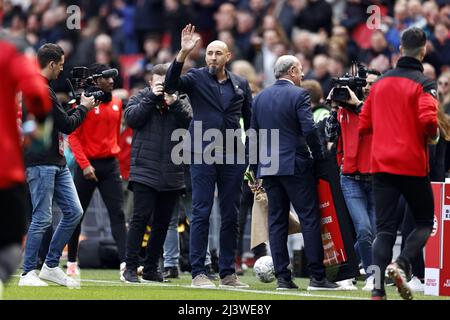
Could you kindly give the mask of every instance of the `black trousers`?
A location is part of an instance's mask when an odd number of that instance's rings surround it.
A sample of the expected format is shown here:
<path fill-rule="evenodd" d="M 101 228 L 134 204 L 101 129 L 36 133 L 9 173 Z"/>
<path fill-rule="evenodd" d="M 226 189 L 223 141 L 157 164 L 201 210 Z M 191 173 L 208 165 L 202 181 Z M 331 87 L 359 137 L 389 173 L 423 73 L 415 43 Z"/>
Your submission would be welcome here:
<path fill-rule="evenodd" d="M 392 253 L 398 227 L 398 223 L 401 219 L 402 210 L 398 210 L 398 204 L 402 194 L 411 212 L 415 223 L 415 227 L 406 240 L 403 250 L 397 260 L 409 268 L 410 263 L 415 260 L 423 249 L 432 230 L 434 213 L 434 201 L 430 181 L 428 177 L 420 177 L 396 175 L 384 173 L 379 173 L 374 175 L 373 186 L 375 201 L 377 232 L 376 238 L 373 245 L 373 264 L 380 268 L 381 284 L 383 290 L 385 269 L 392 259 Z"/>
<path fill-rule="evenodd" d="M 251 210 L 253 206 L 254 199 L 254 195 L 248 185 L 248 180 L 243 180 L 242 188 L 242 192 L 240 204 L 240 209 L 238 215 L 238 226 L 239 226 L 237 250 L 236 256 L 242 256 L 243 252 L 243 241 L 246 224 L 248 219 L 249 211 L 251 215 Z M 267 255 L 266 243 L 262 243 L 251 250 L 254 255 L 256 260 L 260 257 Z"/>
<path fill-rule="evenodd" d="M 318 280 L 325 278 L 324 254 L 320 226 L 320 214 L 318 204 L 316 189 L 316 183 L 313 171 L 313 159 L 296 159 L 296 164 L 295 171 L 293 176 L 269 176 L 263 178 L 263 185 L 267 193 L 268 199 L 269 221 L 269 238 L 271 251 L 275 270 L 275 274 L 277 278 L 291 279 L 291 273 L 287 268 L 290 262 L 287 248 L 288 228 L 290 205 L 292 203 L 301 223 L 303 232 L 305 254 L 309 271 L 312 276 Z"/>
<path fill-rule="evenodd" d="M 412 213 L 403 197 L 402 197 L 400 201 L 400 207 L 404 210 L 402 223 L 401 226 L 401 233 L 402 237 L 401 250 L 403 250 L 406 244 L 406 240 L 407 240 L 409 236 L 416 226 L 414 220 Z M 418 256 L 410 261 L 412 269 L 411 268 L 412 274 L 420 279 L 424 279 L 425 266 L 424 261 L 423 251 L 420 251 Z"/>
<path fill-rule="evenodd" d="M 0 250 L 8 246 L 16 244 L 21 245 L 23 237 L 26 232 L 26 217 L 27 209 L 29 210 L 26 194 L 26 189 L 24 184 L 19 184 L 6 189 L 0 189 Z"/>
<path fill-rule="evenodd" d="M 77 191 L 84 212 L 85 214 L 97 186 L 109 213 L 112 235 L 118 248 L 119 259 L 122 263 L 125 259 L 126 235 L 126 229 L 123 208 L 123 199 L 122 182 L 120 176 L 120 171 L 117 159 L 113 158 L 107 158 L 103 159 L 91 160 L 91 165 L 95 168 L 95 172 L 98 182 L 91 180 L 84 179 L 83 173 L 80 167 L 76 166 L 74 180 Z M 68 245 L 68 261 L 75 262 L 77 258 L 78 246 L 79 238 L 81 230 L 81 221 L 73 233 Z"/>
<path fill-rule="evenodd" d="M 144 274 L 157 271 L 159 259 L 162 253 L 167 231 L 176 202 L 179 195 L 179 191 L 170 191 L 160 192 L 148 186 L 133 181 L 132 185 L 134 196 L 134 209 L 128 232 L 126 252 L 126 263 L 127 269 L 137 269 L 139 265 L 139 254 L 143 238 L 147 224 L 150 222 L 151 228 L 150 239 L 149 237 L 144 264 Z"/>
<path fill-rule="evenodd" d="M 8 188 L 0 189 L 0 281 L 4 282 L 8 280 L 11 275 L 15 272 L 17 267 L 20 262 L 21 253 L 20 249 L 23 237 L 26 233 L 26 216 L 27 210 L 29 210 L 26 194 L 25 184 L 18 184 Z"/>

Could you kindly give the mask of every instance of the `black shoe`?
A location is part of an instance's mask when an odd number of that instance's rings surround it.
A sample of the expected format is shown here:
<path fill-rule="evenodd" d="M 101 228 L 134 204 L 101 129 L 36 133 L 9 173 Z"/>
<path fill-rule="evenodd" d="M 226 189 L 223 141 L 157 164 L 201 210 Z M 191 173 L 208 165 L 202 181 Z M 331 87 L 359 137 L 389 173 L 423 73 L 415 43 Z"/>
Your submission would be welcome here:
<path fill-rule="evenodd" d="M 168 280 L 164 279 L 163 275 L 160 271 L 145 272 L 145 270 L 142 276 L 142 282 L 169 282 Z"/>
<path fill-rule="evenodd" d="M 291 280 L 293 279 L 287 280 L 282 278 L 278 278 L 277 281 L 278 284 L 276 290 L 297 290 L 298 288 L 298 286 Z"/>
<path fill-rule="evenodd" d="M 165 267 L 164 270 L 163 277 L 166 278 L 179 279 L 179 274 L 178 267 Z"/>
<path fill-rule="evenodd" d="M 318 280 L 312 277 L 310 280 L 309 286 L 307 288 L 308 291 L 318 291 L 327 290 L 327 291 L 338 290 L 342 288 L 337 284 L 333 282 L 328 281 L 326 278 L 321 279 L 323 280 Z"/>
<path fill-rule="evenodd" d="M 385 290 L 375 289 L 373 291 L 372 289 L 371 300 L 387 300 L 386 294 Z"/>
<path fill-rule="evenodd" d="M 206 274 L 208 278 L 212 281 L 218 280 L 218 276 L 215 273 L 211 265 L 206 265 Z"/>
<path fill-rule="evenodd" d="M 140 281 L 137 274 L 137 270 L 132 270 L 127 268 L 124 272 L 122 276 L 120 278 L 121 281 L 128 283 L 140 283 Z"/>

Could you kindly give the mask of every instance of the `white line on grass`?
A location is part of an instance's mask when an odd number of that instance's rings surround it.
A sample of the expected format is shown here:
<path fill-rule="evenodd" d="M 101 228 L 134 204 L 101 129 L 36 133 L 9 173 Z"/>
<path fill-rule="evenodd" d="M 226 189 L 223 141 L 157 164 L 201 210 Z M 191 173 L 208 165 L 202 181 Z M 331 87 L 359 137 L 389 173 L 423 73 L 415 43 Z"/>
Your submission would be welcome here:
<path fill-rule="evenodd" d="M 214 290 L 234 291 L 239 292 L 262 294 L 283 295 L 292 296 L 313 297 L 324 298 L 345 299 L 356 300 L 369 300 L 369 298 L 355 297 L 349 296 L 312 294 L 307 293 L 295 292 L 278 292 L 263 290 L 240 289 L 228 288 L 196 288 L 189 285 L 185 285 L 162 283 L 140 283 L 134 284 L 130 283 L 126 283 L 119 281 L 98 280 L 88 279 L 82 279 L 82 282 L 100 283 L 117 284 L 121 286 L 123 285 L 132 286 L 145 286 L 168 287 L 176 287 L 193 289 Z"/>
<path fill-rule="evenodd" d="M 160 287 L 175 287 L 192 289 L 232 291 L 241 292 L 261 294 L 279 295 L 294 296 L 309 297 L 318 298 L 341 299 L 356 300 L 369 300 L 369 298 L 358 297 L 348 296 L 317 294 L 304 293 L 298 292 L 281 292 L 277 291 L 257 290 L 245 289 L 223 288 L 219 287 L 215 288 L 200 288 L 192 287 L 189 285 L 172 284 L 166 283 L 148 282 L 150 283 L 125 283 L 121 281 L 102 280 L 86 279 L 81 279 L 82 282 L 94 283 L 105 284 L 109 284 L 114 287 L 120 286 L 139 287 L 147 287 L 151 286 Z M 20 275 L 13 275 L 16 277 L 20 277 Z"/>

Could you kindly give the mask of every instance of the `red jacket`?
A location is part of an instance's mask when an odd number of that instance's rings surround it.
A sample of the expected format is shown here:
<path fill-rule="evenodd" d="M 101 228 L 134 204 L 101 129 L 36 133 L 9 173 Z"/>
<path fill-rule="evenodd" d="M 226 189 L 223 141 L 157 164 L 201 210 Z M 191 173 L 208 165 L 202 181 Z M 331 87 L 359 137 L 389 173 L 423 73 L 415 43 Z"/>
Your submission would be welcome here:
<path fill-rule="evenodd" d="M 436 99 L 436 83 L 424 76 L 422 64 L 416 59 L 409 57 L 401 57 L 398 62 L 396 68 L 386 73 L 374 83 L 360 115 L 360 124 L 359 129 L 361 134 L 372 132 L 373 136 L 371 167 L 373 173 L 383 172 L 393 174 L 424 177 L 428 172 L 428 153 L 427 138 L 437 135 L 437 113 L 438 103 Z"/>
<path fill-rule="evenodd" d="M 35 62 L 23 55 L 15 45 L 6 41 L 0 40 L 0 145 L 0 189 L 6 189 L 18 183 L 23 183 L 25 179 L 23 155 L 17 124 L 17 118 L 18 106 L 16 100 L 16 94 L 22 90 L 24 101 L 28 111 L 35 114 L 39 117 L 43 117 L 46 113 L 50 111 L 52 106 L 48 91 L 47 85 L 43 79 Z"/>
<path fill-rule="evenodd" d="M 341 158 L 343 152 L 343 167 L 342 172 L 345 174 L 369 174 L 370 172 L 371 145 L 372 141 L 372 134 L 360 136 L 358 131 L 359 119 L 358 115 L 356 113 L 344 108 L 340 108 L 338 112 L 338 120 L 340 124 L 341 135 L 340 136 L 341 141 L 338 145 L 341 152 L 337 153 L 338 157 Z M 342 160 L 338 159 L 338 164 Z"/>
<path fill-rule="evenodd" d="M 131 128 L 127 127 L 121 134 L 119 144 L 121 150 L 118 156 L 120 166 L 120 170 L 122 179 L 127 180 L 129 179 L 130 170 L 131 150 L 133 131 Z"/>
<path fill-rule="evenodd" d="M 101 103 L 98 107 L 94 107 L 87 115 L 81 126 L 69 136 L 69 141 L 70 147 L 74 155 L 76 161 L 82 170 L 89 166 L 92 159 L 99 159 L 111 157 L 116 157 L 120 151 L 119 143 L 120 135 L 120 130 L 122 115 L 122 103 L 120 99 L 113 97 L 111 101 L 107 103 Z"/>

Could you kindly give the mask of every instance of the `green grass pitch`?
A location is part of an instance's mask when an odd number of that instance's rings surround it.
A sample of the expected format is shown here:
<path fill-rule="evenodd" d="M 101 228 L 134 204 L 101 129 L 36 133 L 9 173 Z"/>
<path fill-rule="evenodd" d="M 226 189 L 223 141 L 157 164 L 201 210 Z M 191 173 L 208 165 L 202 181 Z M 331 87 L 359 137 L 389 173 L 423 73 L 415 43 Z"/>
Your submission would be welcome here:
<path fill-rule="evenodd" d="M 357 282 L 358 291 L 337 291 L 327 292 L 321 291 L 309 292 L 305 290 L 310 280 L 296 277 L 295 281 L 300 289 L 293 292 L 279 292 L 275 290 L 277 282 L 267 283 L 262 283 L 253 276 L 251 269 L 247 270 L 245 275 L 240 278 L 251 286 L 246 289 L 199 289 L 190 287 L 191 279 L 190 274 L 182 274 L 180 279 L 171 279 L 171 283 L 139 284 L 127 284 L 120 282 L 117 270 L 92 270 L 84 269 L 82 272 L 80 289 L 71 289 L 52 284 L 47 287 L 18 287 L 19 273 L 14 276 L 5 287 L 4 300 L 129 300 L 240 300 L 368 300 L 371 294 L 361 290 L 364 282 Z M 450 297 L 442 297 L 428 296 L 417 293 L 413 296 L 415 300 L 450 300 Z M 388 300 L 396 300 L 400 298 L 393 287 L 387 287 Z"/>

